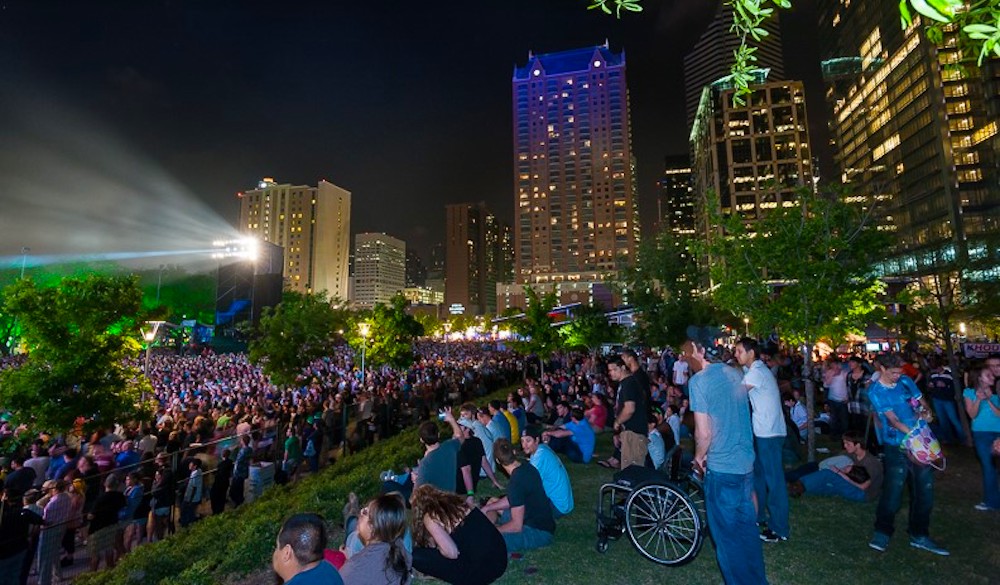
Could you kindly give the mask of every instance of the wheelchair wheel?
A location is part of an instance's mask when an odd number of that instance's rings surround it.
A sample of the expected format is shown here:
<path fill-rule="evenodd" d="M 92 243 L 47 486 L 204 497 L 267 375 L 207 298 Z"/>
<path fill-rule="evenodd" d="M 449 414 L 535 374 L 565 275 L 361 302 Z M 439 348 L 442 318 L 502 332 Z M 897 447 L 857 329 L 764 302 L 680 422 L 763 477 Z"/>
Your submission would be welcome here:
<path fill-rule="evenodd" d="M 634 490 L 626 503 L 626 531 L 635 548 L 646 558 L 659 564 L 679 566 L 693 560 L 699 551 L 703 541 L 703 530 L 698 511 L 688 497 L 679 488 L 663 484 L 647 484 Z"/>
<path fill-rule="evenodd" d="M 705 502 L 703 481 L 692 475 L 687 481 L 685 485 L 686 489 L 686 493 L 688 497 L 694 505 L 698 513 L 702 529 L 707 534 L 709 531 Z"/>

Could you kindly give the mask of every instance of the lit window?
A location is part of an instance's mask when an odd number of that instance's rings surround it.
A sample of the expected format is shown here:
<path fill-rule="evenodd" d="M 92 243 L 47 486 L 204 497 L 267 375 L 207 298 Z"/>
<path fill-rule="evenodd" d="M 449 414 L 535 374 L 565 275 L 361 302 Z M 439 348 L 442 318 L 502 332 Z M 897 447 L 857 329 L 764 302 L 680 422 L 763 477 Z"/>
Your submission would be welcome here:
<path fill-rule="evenodd" d="M 539 76 L 541 72 L 540 71 L 539 69 L 536 69 L 532 71 L 534 76 Z"/>
<path fill-rule="evenodd" d="M 593 65 L 596 69 L 597 68 L 601 67 L 602 63 L 599 61 L 594 61 Z"/>

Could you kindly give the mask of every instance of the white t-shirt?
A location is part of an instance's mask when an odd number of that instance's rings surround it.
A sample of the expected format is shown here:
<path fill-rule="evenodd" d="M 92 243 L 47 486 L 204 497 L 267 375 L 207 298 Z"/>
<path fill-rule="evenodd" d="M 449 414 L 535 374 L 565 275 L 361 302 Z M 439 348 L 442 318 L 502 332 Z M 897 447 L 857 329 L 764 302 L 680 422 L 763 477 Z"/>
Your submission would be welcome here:
<path fill-rule="evenodd" d="M 768 368 L 759 360 L 755 360 L 744 374 L 743 383 L 747 388 L 752 408 L 752 424 L 754 435 L 761 438 L 782 437 L 786 435 L 786 430 L 779 389 L 775 378 Z"/>
<path fill-rule="evenodd" d="M 688 379 L 689 366 L 685 361 L 677 360 L 673 366 L 673 383 L 677 385 L 683 385 L 687 383 Z"/>
<path fill-rule="evenodd" d="M 847 383 L 847 370 L 843 369 L 839 370 L 825 378 L 829 381 L 828 388 L 828 392 L 827 399 L 838 402 L 847 402 L 849 398 Z"/>

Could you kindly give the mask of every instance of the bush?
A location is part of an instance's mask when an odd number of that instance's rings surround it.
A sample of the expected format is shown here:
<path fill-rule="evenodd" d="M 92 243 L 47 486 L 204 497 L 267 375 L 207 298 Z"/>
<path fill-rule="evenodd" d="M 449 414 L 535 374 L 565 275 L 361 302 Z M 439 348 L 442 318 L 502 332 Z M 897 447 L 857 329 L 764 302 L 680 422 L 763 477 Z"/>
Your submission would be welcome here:
<path fill-rule="evenodd" d="M 79 576 L 74 582 L 80 585 L 206 585 L 220 582 L 229 575 L 244 575 L 269 563 L 277 533 L 284 519 L 292 513 L 309 512 L 319 513 L 330 522 L 341 522 L 342 508 L 350 492 L 354 491 L 362 499 L 375 494 L 380 484 L 379 473 L 387 468 L 398 469 L 412 465 L 423 453 L 414 428 L 375 444 L 291 485 L 272 487 L 254 502 L 216 516 L 209 516 L 166 540 L 142 546 L 123 558 L 114 569 Z M 487 398 L 506 396 L 506 388 Z"/>

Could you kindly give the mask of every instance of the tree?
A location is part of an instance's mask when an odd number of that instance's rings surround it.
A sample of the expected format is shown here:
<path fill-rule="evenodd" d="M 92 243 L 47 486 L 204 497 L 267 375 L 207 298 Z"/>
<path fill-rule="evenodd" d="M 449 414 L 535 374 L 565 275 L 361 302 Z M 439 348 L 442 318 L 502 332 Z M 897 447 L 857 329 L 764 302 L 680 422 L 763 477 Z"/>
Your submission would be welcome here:
<path fill-rule="evenodd" d="M 150 386 L 134 364 L 140 348 L 137 337 L 141 292 L 134 277 L 94 275 L 64 278 L 57 286 L 39 287 L 30 277 L 8 287 L 3 296 L 4 311 L 17 317 L 28 356 L 23 366 L 0 372 L 0 404 L 13 413 L 16 420 L 29 425 L 32 429 L 53 432 L 66 432 L 75 428 L 82 419 L 84 430 L 106 426 L 135 417 L 141 410 L 139 403 L 141 395 Z"/>
<path fill-rule="evenodd" d="M 406 301 L 400 294 L 393 297 L 388 305 L 380 303 L 376 304 L 372 310 L 355 315 L 351 326 L 346 329 L 346 336 L 351 346 L 359 353 L 364 349 L 367 363 L 373 365 L 387 365 L 398 368 L 405 368 L 411 365 L 416 359 L 413 347 L 415 340 L 424 334 L 424 326 L 415 318 L 406 312 Z M 361 323 L 367 324 L 369 333 L 366 339 L 361 334 Z"/>
<path fill-rule="evenodd" d="M 818 194 L 804 188 L 797 191 L 797 205 L 789 207 L 781 206 L 767 212 L 753 225 L 754 231 L 738 217 L 714 218 L 724 230 L 709 241 L 706 250 L 710 257 L 714 299 L 720 307 L 749 318 L 763 331 L 776 330 L 786 344 L 801 349 L 805 362 L 804 373 L 809 423 L 808 441 L 810 461 L 815 458 L 815 440 L 812 423 L 815 413 L 815 389 L 811 377 L 812 357 L 815 344 L 822 339 L 841 341 L 849 332 L 861 332 L 881 307 L 879 296 L 884 287 L 875 272 L 880 256 L 888 246 L 888 238 L 873 225 L 871 213 L 846 203 L 838 193 Z"/>
<path fill-rule="evenodd" d="M 565 346 L 569 348 L 585 348 L 592 354 L 596 355 L 602 343 L 615 343 L 621 341 L 623 337 L 623 332 L 621 326 L 609 322 L 605 313 L 601 308 L 584 305 L 578 308 L 572 321 L 559 328 L 558 332 L 564 341 Z"/>
<path fill-rule="evenodd" d="M 649 346 L 678 346 L 684 341 L 686 327 L 693 323 L 719 322 L 722 318 L 709 297 L 698 292 L 698 285 L 703 281 L 703 275 L 695 261 L 688 241 L 676 238 L 673 234 L 663 231 L 653 241 L 644 241 L 640 244 L 635 265 L 621 272 L 618 285 L 627 296 L 629 303 L 637 312 L 636 339 Z"/>
<path fill-rule="evenodd" d="M 961 32 L 959 43 L 966 61 L 975 60 L 980 67 L 988 57 L 1000 57 L 1000 3 L 996 0 L 974 0 L 967 5 L 966 0 L 900 0 L 899 5 L 901 26 L 905 29 L 914 24 L 914 17 L 920 16 L 927 39 L 939 45 L 943 40 L 945 26 L 956 25 Z M 730 77 L 736 89 L 733 99 L 735 104 L 744 105 L 746 97 L 752 92 L 750 85 L 754 79 L 753 71 L 756 67 L 756 48 L 751 43 L 760 43 L 769 33 L 762 25 L 768 19 L 777 17 L 775 8 L 791 9 L 791 0 L 725 0 L 733 9 L 733 23 L 730 30 L 740 39 L 740 45 L 735 52 Z M 589 0 L 588 9 L 599 9 L 620 19 L 623 12 L 642 12 L 641 0 Z"/>
<path fill-rule="evenodd" d="M 294 384 L 301 373 L 312 361 L 332 354 L 336 345 L 339 331 L 343 329 L 347 321 L 345 312 L 334 309 L 324 293 L 305 294 L 287 290 L 283 296 L 282 302 L 274 308 L 264 308 L 256 335 L 249 343 L 249 355 L 252 362 L 261 364 L 263 370 L 276 384 L 289 385 Z"/>
<path fill-rule="evenodd" d="M 522 318 L 511 321 L 511 327 L 513 331 L 520 335 L 522 339 L 513 344 L 514 348 L 526 355 L 534 354 L 539 358 L 542 369 L 544 370 L 544 361 L 548 359 L 560 345 L 560 337 L 549 316 L 549 312 L 556 306 L 557 302 L 555 294 L 550 292 L 541 297 L 532 287 L 524 286 L 525 298 L 527 305 Z"/>

